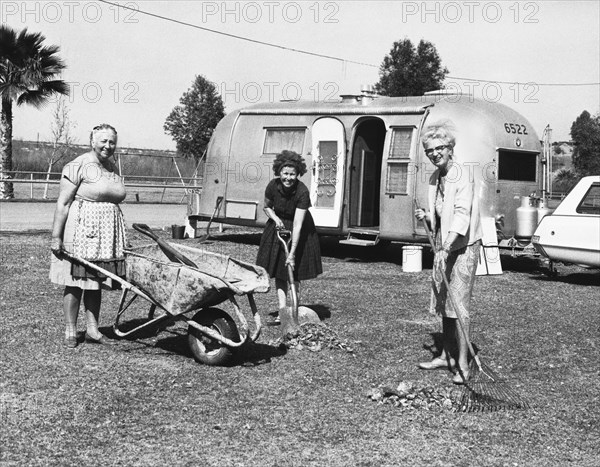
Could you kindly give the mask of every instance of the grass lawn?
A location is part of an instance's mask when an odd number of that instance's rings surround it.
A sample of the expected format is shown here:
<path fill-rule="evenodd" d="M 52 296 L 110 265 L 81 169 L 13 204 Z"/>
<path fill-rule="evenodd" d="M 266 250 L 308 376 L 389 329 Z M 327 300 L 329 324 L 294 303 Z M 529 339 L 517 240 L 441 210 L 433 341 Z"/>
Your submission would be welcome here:
<path fill-rule="evenodd" d="M 108 347 L 83 343 L 73 350 L 63 348 L 62 289 L 48 282 L 49 234 L 0 234 L 0 334 L 1 407 L 0 463 L 4 465 L 191 465 L 230 466 L 593 466 L 600 457 L 600 355 L 599 332 L 600 273 L 572 266 L 559 266 L 559 277 L 550 280 L 533 260 L 503 258 L 504 275 L 478 277 L 474 292 L 473 340 L 484 362 L 506 378 L 532 405 L 528 411 L 459 414 L 445 409 L 402 408 L 370 401 L 366 393 L 380 385 L 395 387 L 402 381 L 451 391 L 450 373 L 442 371 L 426 372 L 417 369 L 416 362 L 429 359 L 440 329 L 437 319 L 428 314 L 431 258 L 426 256 L 422 273 L 402 273 L 400 247 L 394 244 L 378 251 L 343 247 L 323 239 L 324 275 L 302 285 L 302 303 L 324 312 L 326 325 L 355 350 L 284 350 L 271 344 L 280 336 L 279 327 L 265 327 L 258 341 L 238 354 L 232 367 L 210 367 L 195 363 L 187 347 L 186 329 L 179 323 L 158 334 Z M 254 231 L 230 229 L 204 248 L 254 262 L 259 236 Z M 100 324 L 109 335 L 120 293 L 105 293 Z M 265 322 L 277 303 L 274 291 L 256 296 L 257 305 Z M 132 230 L 129 238 L 134 245 L 147 242 Z M 85 329 L 85 316 L 80 313 L 79 332 Z M 247 312 L 248 304 L 243 296 L 239 301 Z M 180 241 L 197 247 L 195 239 Z"/>

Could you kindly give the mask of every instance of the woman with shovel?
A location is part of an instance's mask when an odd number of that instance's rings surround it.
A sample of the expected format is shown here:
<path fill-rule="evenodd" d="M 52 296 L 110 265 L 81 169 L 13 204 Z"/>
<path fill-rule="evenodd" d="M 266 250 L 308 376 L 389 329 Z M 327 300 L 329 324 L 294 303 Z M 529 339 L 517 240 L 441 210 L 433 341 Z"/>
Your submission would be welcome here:
<path fill-rule="evenodd" d="M 433 234 L 435 246 L 435 253 L 432 284 L 436 306 L 436 312 L 442 316 L 443 334 L 443 347 L 440 355 L 428 362 L 419 363 L 420 368 L 426 370 L 445 368 L 456 371 L 452 381 L 456 384 L 463 384 L 469 377 L 468 352 L 469 314 L 471 297 L 482 238 L 478 201 L 472 167 L 460 166 L 454 156 L 455 138 L 452 132 L 450 123 L 442 123 L 425 128 L 421 138 L 425 154 L 436 168 L 429 182 L 428 211 L 418 208 L 414 211 L 416 218 L 425 222 Z M 458 305 L 464 324 L 464 335 L 457 323 L 457 314 L 454 308 L 454 304 Z M 447 293 L 452 294 L 453 300 L 447 300 Z M 448 281 L 442 280 L 445 274 Z M 445 281 L 450 285 L 448 291 Z"/>
<path fill-rule="evenodd" d="M 266 269 L 270 277 L 274 277 L 278 296 L 279 308 L 275 315 L 279 316 L 281 310 L 285 310 L 287 305 L 288 281 L 287 265 L 291 265 L 294 271 L 294 280 L 298 295 L 300 281 L 314 278 L 322 273 L 322 268 L 319 241 L 314 222 L 308 209 L 311 205 L 308 187 L 298 179 L 307 172 L 305 160 L 296 152 L 284 150 L 276 156 L 273 165 L 273 171 L 276 177 L 270 181 L 265 190 L 264 211 L 268 218 L 260 243 L 256 264 Z M 291 244 L 287 257 L 278 237 L 277 231 L 291 230 Z"/>

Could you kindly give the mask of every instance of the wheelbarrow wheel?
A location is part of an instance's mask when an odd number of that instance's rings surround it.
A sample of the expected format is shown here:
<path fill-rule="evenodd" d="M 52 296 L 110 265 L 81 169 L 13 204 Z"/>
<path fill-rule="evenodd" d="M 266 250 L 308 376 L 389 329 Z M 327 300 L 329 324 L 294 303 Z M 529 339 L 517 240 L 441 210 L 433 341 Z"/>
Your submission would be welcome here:
<path fill-rule="evenodd" d="M 204 334 L 192 326 L 188 326 L 188 343 L 191 351 L 195 359 L 204 364 L 216 366 L 224 365 L 232 358 L 232 350 L 228 347 Z M 222 336 L 235 341 L 239 340 L 239 336 L 235 322 L 227 313 L 220 309 L 216 308 L 210 308 L 201 310 L 194 315 L 193 320 L 199 324 L 210 328 L 221 334 Z"/>

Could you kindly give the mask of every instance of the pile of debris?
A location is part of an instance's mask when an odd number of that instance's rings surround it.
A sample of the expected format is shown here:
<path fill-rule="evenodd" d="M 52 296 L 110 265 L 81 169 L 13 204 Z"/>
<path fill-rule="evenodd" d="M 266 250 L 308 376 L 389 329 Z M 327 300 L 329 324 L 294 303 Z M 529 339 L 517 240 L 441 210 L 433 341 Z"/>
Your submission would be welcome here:
<path fill-rule="evenodd" d="M 316 352 L 324 349 L 335 350 L 342 350 L 350 353 L 354 353 L 354 348 L 349 344 L 341 339 L 336 332 L 323 323 L 303 323 L 297 332 L 287 333 L 270 344 L 278 347 L 282 346 L 288 349 L 302 350 L 304 349 Z"/>
<path fill-rule="evenodd" d="M 367 393 L 368 398 L 381 404 L 389 404 L 404 410 L 410 409 L 441 410 L 456 411 L 458 408 L 458 402 L 459 394 L 456 388 L 435 388 L 431 386 L 420 387 L 409 381 L 402 381 L 396 389 L 383 385 L 376 388 L 371 388 Z"/>

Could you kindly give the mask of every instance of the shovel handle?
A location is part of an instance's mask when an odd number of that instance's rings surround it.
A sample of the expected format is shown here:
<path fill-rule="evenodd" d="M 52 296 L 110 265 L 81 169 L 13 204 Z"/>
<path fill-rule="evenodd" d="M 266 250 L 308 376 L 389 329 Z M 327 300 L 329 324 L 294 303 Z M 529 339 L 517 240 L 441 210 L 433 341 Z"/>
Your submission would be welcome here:
<path fill-rule="evenodd" d="M 292 316 L 294 323 L 298 326 L 298 304 L 297 293 L 293 273 L 293 268 L 289 263 L 287 266 L 288 282 L 291 296 Z M 292 232 L 289 230 L 284 229 L 280 230 L 276 230 L 276 234 L 281 243 L 283 247 L 286 258 L 286 261 L 289 254 L 289 244 L 291 241 Z M 289 240 L 284 239 L 283 236 L 287 236 Z"/>

